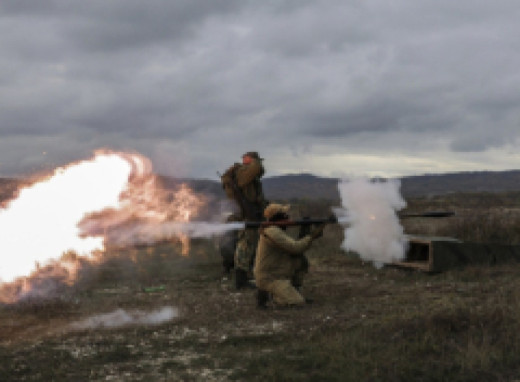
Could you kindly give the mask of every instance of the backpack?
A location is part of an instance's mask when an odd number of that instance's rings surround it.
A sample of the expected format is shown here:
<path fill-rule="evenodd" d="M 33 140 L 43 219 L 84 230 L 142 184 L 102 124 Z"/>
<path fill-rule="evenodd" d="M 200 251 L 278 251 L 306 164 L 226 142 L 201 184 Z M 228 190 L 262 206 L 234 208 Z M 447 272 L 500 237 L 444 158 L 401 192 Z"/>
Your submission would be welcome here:
<path fill-rule="evenodd" d="M 241 198 L 240 192 L 236 183 L 236 171 L 240 166 L 239 162 L 229 167 L 221 176 L 221 180 L 222 186 L 228 198 L 234 200 L 238 200 Z"/>
<path fill-rule="evenodd" d="M 220 174 L 222 186 L 228 198 L 235 201 L 240 208 L 241 216 L 247 220 L 262 220 L 263 205 L 258 204 L 247 200 L 242 191 L 236 182 L 236 171 L 242 165 L 239 163 L 235 163 L 234 165 L 229 167 L 221 176 Z"/>

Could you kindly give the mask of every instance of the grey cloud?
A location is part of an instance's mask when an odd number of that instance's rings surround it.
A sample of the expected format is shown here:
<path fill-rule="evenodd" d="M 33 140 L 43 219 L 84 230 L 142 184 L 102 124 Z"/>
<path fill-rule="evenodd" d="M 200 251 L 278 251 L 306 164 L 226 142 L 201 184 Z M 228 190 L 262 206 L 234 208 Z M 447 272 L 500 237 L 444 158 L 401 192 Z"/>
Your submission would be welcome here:
<path fill-rule="evenodd" d="M 306 132 L 316 137 L 347 137 L 357 133 L 373 133 L 398 127 L 399 123 L 399 110 L 393 109 L 389 105 L 382 109 L 378 109 L 376 113 L 371 111 L 367 114 L 366 110 L 350 110 L 330 112 L 319 112 L 312 115 L 308 115 L 305 119 Z"/>
<path fill-rule="evenodd" d="M 500 147 L 507 143 L 507 137 L 499 134 L 495 134 L 492 130 L 485 131 L 474 129 L 469 129 L 467 134 L 462 134 L 456 137 L 452 142 L 451 147 L 454 151 L 461 152 L 480 152 L 491 147 Z"/>
<path fill-rule="evenodd" d="M 276 12 L 265 14 L 260 23 L 261 27 L 252 31 L 251 42 L 263 51 L 274 55 L 296 59 L 304 59 L 310 56 L 328 55 L 346 49 L 350 49 L 352 45 L 369 41 L 373 34 L 368 27 L 356 20 L 360 14 L 360 8 L 349 3 L 337 4 L 332 7 L 327 7 L 326 4 L 307 3 L 280 13 Z"/>
<path fill-rule="evenodd" d="M 167 44 L 186 37 L 188 33 L 193 33 L 207 17 L 217 17 L 222 14 L 236 10 L 240 5 L 239 1 L 218 0 L 209 2 L 205 1 L 190 1 L 189 0 L 170 2 L 161 1 L 157 2 L 127 1 L 115 3 L 99 2 L 94 14 L 90 11 L 89 20 L 70 27 L 72 37 L 80 46 L 84 46 L 89 50 L 109 52 L 120 49 L 126 49 L 149 44 L 153 45 L 162 43 Z M 91 8 L 89 4 L 87 11 Z"/>
<path fill-rule="evenodd" d="M 335 152 L 377 152 L 383 149 L 413 153 L 416 147 L 434 150 L 442 145 L 452 151 L 444 157 L 509 145 L 518 141 L 518 96 L 520 55 L 517 20 L 520 14 L 516 1 L 479 2 L 438 0 L 414 1 L 226 1 L 134 1 L 32 1 L 16 0 L 1 4 L 0 48 L 0 175 L 56 163 L 86 155 L 99 145 L 137 150 L 160 160 L 166 170 L 176 154 L 193 175 L 220 167 L 252 148 L 281 159 L 285 155 L 313 154 L 312 145 L 320 144 Z M 20 148 L 24 139 L 31 142 L 27 149 L 7 150 L 10 141 Z M 35 153 L 49 151 L 45 158 Z"/>
<path fill-rule="evenodd" d="M 170 47 L 176 49 L 178 43 L 194 34 L 208 18 L 239 11 L 243 3 L 237 0 L 215 0 L 210 2 L 199 0 L 183 0 L 167 1 L 157 0 L 147 1 L 127 0 L 75 2 L 63 0 L 34 2 L 21 0 L 9 2 L 2 6 L 2 21 L 5 26 L 4 30 L 10 39 L 5 42 L 14 55 L 23 59 L 58 61 L 62 62 L 79 58 L 91 54 L 103 54 L 105 59 L 120 52 L 138 49 L 145 49 L 142 54 L 156 46 Z"/>

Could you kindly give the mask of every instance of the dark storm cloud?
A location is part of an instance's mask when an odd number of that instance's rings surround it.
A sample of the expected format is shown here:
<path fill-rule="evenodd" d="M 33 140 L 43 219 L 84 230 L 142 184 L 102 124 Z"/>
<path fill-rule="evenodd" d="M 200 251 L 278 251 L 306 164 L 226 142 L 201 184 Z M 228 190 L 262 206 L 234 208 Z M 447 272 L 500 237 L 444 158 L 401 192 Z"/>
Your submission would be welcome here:
<path fill-rule="evenodd" d="M 195 106 L 200 103 L 200 97 L 183 102 L 174 96 L 179 90 L 175 79 L 153 75 L 155 55 L 160 53 L 154 47 L 165 43 L 163 50 L 167 56 L 170 45 L 181 39 L 191 30 L 195 30 L 208 17 L 214 17 L 232 10 L 238 2 L 226 1 L 205 2 L 199 1 L 172 2 L 158 1 L 154 2 L 126 1 L 75 3 L 64 1 L 42 2 L 11 2 L 2 8 L 4 20 L 16 29 L 4 43 L 12 55 L 6 65 L 14 74 L 4 81 L 12 88 L 4 107 L 1 119 L 3 134 L 46 135 L 57 130 L 89 129 L 95 132 L 126 132 L 128 138 L 156 137 L 160 138 L 181 136 L 202 126 L 199 112 L 186 113 L 185 102 Z M 170 119 L 175 112 L 176 120 Z"/>
<path fill-rule="evenodd" d="M 489 155 L 479 164 L 476 154 L 506 147 L 509 153 L 520 143 L 518 100 L 520 53 L 519 26 L 520 9 L 515 1 L 486 2 L 437 0 L 415 1 L 354 0 L 292 1 L 187 0 L 37 1 L 3 1 L 0 11 L 0 175 L 28 172 L 84 157 L 98 147 L 138 150 L 150 156 L 161 172 L 173 172 L 171 163 L 176 163 L 192 176 L 211 176 L 251 148 L 263 152 L 275 173 L 285 159 L 294 157 L 302 167 L 312 163 L 315 155 L 332 154 L 383 155 L 389 152 L 408 157 L 428 154 L 446 161 L 464 161 L 468 152 L 475 168 L 489 164 Z"/>
<path fill-rule="evenodd" d="M 396 99 L 388 99 L 385 95 L 381 95 L 380 97 L 367 101 L 361 106 L 356 108 L 323 112 L 316 111 L 309 113 L 305 119 L 308 126 L 306 132 L 317 137 L 323 136 L 335 138 L 347 137 L 361 133 L 373 133 L 384 132 L 390 130 L 407 130 L 415 127 L 415 131 L 426 130 L 432 127 L 437 127 L 441 130 L 443 125 L 438 117 L 433 117 L 428 114 L 428 108 L 420 103 L 406 102 Z M 427 120 L 430 118 L 434 120 Z"/>
<path fill-rule="evenodd" d="M 160 43 L 165 40 L 179 39 L 210 16 L 214 17 L 235 10 L 241 2 L 237 0 L 214 0 L 210 1 L 196 0 L 177 0 L 173 1 L 157 0 L 142 1 L 138 0 L 114 0 L 110 1 L 98 0 L 80 1 L 58 0 L 47 1 L 18 0 L 5 2 L 2 6 L 2 13 L 7 17 L 31 18 L 35 21 L 44 19 L 57 21 L 62 20 L 63 31 L 75 43 L 92 50 L 111 51 L 139 45 Z"/>

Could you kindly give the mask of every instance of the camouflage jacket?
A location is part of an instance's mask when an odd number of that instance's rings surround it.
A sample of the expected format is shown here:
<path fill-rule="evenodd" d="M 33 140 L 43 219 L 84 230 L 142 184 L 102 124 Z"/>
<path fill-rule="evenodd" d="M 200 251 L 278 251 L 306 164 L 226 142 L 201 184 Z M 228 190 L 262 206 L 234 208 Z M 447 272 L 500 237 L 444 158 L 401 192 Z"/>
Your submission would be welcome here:
<path fill-rule="evenodd" d="M 266 205 L 266 201 L 263 192 L 262 185 L 260 179 L 264 173 L 264 169 L 261 161 L 254 159 L 250 164 L 244 165 L 245 164 L 239 166 L 235 173 L 237 186 L 239 187 L 242 192 L 245 202 L 255 207 L 260 212 L 260 217 Z"/>

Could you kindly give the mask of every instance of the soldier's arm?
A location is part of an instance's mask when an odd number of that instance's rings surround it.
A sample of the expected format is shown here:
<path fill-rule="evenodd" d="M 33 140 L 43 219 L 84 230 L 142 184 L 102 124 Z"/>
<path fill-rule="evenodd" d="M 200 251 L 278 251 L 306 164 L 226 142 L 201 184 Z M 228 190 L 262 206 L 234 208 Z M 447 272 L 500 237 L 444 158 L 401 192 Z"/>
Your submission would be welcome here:
<path fill-rule="evenodd" d="M 260 160 L 253 159 L 250 164 L 241 166 L 237 171 L 236 174 L 237 185 L 240 187 L 243 187 L 252 182 L 256 178 L 262 176 L 264 172 L 264 168 Z"/>
<path fill-rule="evenodd" d="M 310 246 L 312 242 L 312 239 L 310 235 L 308 235 L 300 239 L 296 240 L 291 237 L 278 227 L 270 227 L 264 230 L 264 234 L 271 243 L 275 246 L 284 250 L 292 255 L 299 255 L 304 253 Z"/>

